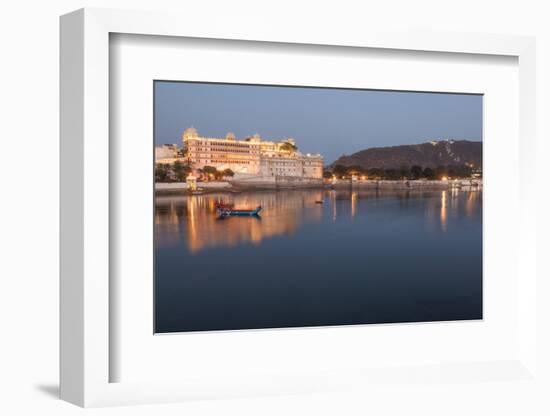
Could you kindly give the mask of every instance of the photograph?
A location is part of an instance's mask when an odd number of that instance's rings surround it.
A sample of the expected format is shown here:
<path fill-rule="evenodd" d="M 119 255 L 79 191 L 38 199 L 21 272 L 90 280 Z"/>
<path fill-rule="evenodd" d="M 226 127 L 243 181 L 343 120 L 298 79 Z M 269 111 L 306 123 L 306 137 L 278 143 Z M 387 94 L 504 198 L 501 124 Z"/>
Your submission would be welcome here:
<path fill-rule="evenodd" d="M 550 35 L 548 1 L 474 1 L 449 4 L 434 0 L 377 2 L 221 1 L 54 1 L 22 0 L 3 3 L 2 127 L 4 132 L 2 238 L 3 381 L 0 416 L 38 415 L 90 416 L 334 416 L 550 416 L 550 224 L 547 167 L 550 151 Z"/>
<path fill-rule="evenodd" d="M 483 241 L 482 237 L 483 165 L 483 94 L 379 90 L 306 86 L 264 85 L 154 80 L 154 92 L 154 220 L 154 333 L 192 332 L 477 320 L 483 319 Z"/>

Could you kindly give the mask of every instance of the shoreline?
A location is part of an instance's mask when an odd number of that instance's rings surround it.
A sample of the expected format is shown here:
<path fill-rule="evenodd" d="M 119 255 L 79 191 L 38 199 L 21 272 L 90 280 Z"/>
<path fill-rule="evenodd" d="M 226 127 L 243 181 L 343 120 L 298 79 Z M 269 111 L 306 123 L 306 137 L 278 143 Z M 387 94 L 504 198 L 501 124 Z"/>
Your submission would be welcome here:
<path fill-rule="evenodd" d="M 483 190 L 483 181 L 480 179 L 459 179 L 457 180 L 380 180 L 364 180 L 359 181 L 339 180 L 332 183 L 302 184 L 286 184 L 282 185 L 278 184 L 233 184 L 230 182 L 199 182 L 197 187 L 200 194 L 219 193 L 219 192 L 236 193 L 256 191 L 327 189 L 344 190 L 342 189 L 377 190 L 418 190 L 433 191 L 450 189 Z M 155 195 L 189 195 L 189 188 L 186 182 L 169 182 L 165 183 L 155 183 Z"/>

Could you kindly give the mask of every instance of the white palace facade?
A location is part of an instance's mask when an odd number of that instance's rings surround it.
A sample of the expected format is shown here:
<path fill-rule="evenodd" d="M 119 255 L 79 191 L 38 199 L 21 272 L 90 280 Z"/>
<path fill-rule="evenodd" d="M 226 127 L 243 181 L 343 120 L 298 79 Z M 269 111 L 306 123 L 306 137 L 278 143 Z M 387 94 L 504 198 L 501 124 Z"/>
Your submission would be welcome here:
<path fill-rule="evenodd" d="M 319 154 L 303 154 L 297 150 L 294 139 L 288 139 L 277 141 L 270 141 L 262 140 L 258 134 L 239 141 L 230 133 L 224 138 L 201 137 L 194 128 L 187 128 L 182 137 L 186 158 L 194 169 L 199 169 L 209 165 L 219 170 L 231 169 L 234 173 L 240 176 L 282 177 L 296 177 L 321 179 L 323 174 L 323 157 Z"/>

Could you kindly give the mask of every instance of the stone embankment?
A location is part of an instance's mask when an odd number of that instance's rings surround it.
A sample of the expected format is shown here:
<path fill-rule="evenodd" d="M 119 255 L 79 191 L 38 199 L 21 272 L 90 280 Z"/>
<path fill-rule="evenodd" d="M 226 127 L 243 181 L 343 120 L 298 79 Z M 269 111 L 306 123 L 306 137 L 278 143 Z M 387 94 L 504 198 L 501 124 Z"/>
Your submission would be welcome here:
<path fill-rule="evenodd" d="M 462 188 L 471 188 L 482 189 L 482 179 L 459 179 L 457 180 L 359 180 L 355 181 L 347 180 L 335 180 L 329 185 L 335 188 L 342 188 L 347 187 L 367 189 L 377 189 L 408 190 L 413 189 L 420 190 Z"/>
<path fill-rule="evenodd" d="M 290 176 L 280 176 L 266 177 L 256 176 L 244 177 L 242 176 L 237 179 L 235 179 L 230 182 L 233 188 L 238 189 L 290 189 L 315 188 L 322 187 L 323 183 L 322 179 L 294 177 Z"/>
<path fill-rule="evenodd" d="M 169 183 L 155 183 L 155 192 L 158 193 L 169 194 L 173 193 L 174 194 L 186 192 L 190 189 L 186 182 L 171 182 Z M 211 182 L 200 182 L 197 184 L 198 188 L 206 192 L 225 191 L 233 189 L 229 182 L 216 181 Z"/>
<path fill-rule="evenodd" d="M 337 189 L 351 188 L 364 189 L 412 190 L 472 189 L 482 189 L 482 179 L 440 180 L 359 180 L 355 181 L 347 180 L 336 180 L 325 183 L 319 179 L 308 179 L 292 177 L 272 177 L 266 178 L 255 177 L 230 181 L 197 182 L 197 186 L 200 191 L 208 192 L 231 191 L 235 192 L 247 190 L 276 189 L 296 189 L 319 188 L 325 187 Z M 184 182 L 176 182 L 172 183 L 155 183 L 155 189 L 156 193 L 180 193 L 189 191 L 188 185 Z"/>

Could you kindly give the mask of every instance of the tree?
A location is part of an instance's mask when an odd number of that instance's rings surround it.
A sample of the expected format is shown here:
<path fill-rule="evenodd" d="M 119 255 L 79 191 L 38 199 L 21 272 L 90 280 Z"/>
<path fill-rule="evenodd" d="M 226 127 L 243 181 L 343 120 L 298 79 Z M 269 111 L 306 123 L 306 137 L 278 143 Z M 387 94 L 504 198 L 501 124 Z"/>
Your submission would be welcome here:
<path fill-rule="evenodd" d="M 414 180 L 418 179 L 422 177 L 423 171 L 422 167 L 417 165 L 413 165 L 410 170 L 410 178 Z"/>
<path fill-rule="evenodd" d="M 165 182 L 169 181 L 169 176 L 170 172 L 169 165 L 167 164 L 156 164 L 155 167 L 155 181 L 158 182 Z"/>
<path fill-rule="evenodd" d="M 456 167 L 452 166 L 448 166 L 447 169 L 447 176 L 451 179 L 457 178 L 458 176 L 458 172 Z"/>
<path fill-rule="evenodd" d="M 369 168 L 368 170 L 367 168 L 367 173 L 370 178 L 376 178 L 381 179 L 379 178 L 383 177 L 383 170 L 379 168 Z"/>
<path fill-rule="evenodd" d="M 448 175 L 448 171 L 447 167 L 443 166 L 437 166 L 435 170 L 435 177 L 438 179 L 449 176 Z"/>
<path fill-rule="evenodd" d="M 408 178 L 410 175 L 410 171 L 409 167 L 405 166 L 401 166 L 399 170 L 400 177 L 401 179 L 406 178 Z"/>
<path fill-rule="evenodd" d="M 363 173 L 363 168 L 362 170 L 361 166 L 355 165 L 353 165 L 346 168 L 346 175 L 348 176 L 359 175 Z"/>
<path fill-rule="evenodd" d="M 287 152 L 292 153 L 296 152 L 298 149 L 298 148 L 293 142 L 289 141 L 285 141 L 281 144 L 280 149 Z"/>
<path fill-rule="evenodd" d="M 401 171 L 397 169 L 391 168 L 384 170 L 384 175 L 383 175 L 385 179 L 393 180 L 397 180 L 401 178 Z"/>
<path fill-rule="evenodd" d="M 206 165 L 202 169 L 202 171 L 207 178 L 213 178 L 211 177 L 217 178 L 218 172 L 218 171 L 215 167 Z"/>
<path fill-rule="evenodd" d="M 223 171 L 223 176 L 226 177 L 232 177 L 234 176 L 234 172 L 230 169 L 228 168 Z"/>
<path fill-rule="evenodd" d="M 324 170 L 323 173 L 323 177 L 327 179 L 328 179 L 333 177 L 333 173 L 329 170 Z"/>
<path fill-rule="evenodd" d="M 453 167 L 454 175 L 459 178 L 470 178 L 472 174 L 473 170 L 471 166 L 464 164 L 466 165 L 455 166 Z"/>
<path fill-rule="evenodd" d="M 183 164 L 180 160 L 176 160 L 173 165 L 172 169 L 175 177 L 177 181 L 181 182 L 185 181 L 187 177 L 191 172 L 192 171 L 191 166 Z"/>
<path fill-rule="evenodd" d="M 435 179 L 436 175 L 435 171 L 431 168 L 430 167 L 426 167 L 423 171 L 423 176 L 428 179 Z"/>
<path fill-rule="evenodd" d="M 344 176 L 347 172 L 347 167 L 343 165 L 337 164 L 339 165 L 335 165 L 332 170 L 335 175 L 340 176 Z"/>

